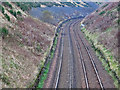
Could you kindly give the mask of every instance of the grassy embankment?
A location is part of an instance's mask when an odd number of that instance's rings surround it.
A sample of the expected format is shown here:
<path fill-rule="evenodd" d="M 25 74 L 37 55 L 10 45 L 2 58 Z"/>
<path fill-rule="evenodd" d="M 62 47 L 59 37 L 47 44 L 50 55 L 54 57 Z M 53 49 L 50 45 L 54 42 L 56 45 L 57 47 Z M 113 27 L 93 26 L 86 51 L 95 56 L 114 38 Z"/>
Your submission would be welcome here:
<path fill-rule="evenodd" d="M 84 27 L 82 27 L 81 30 L 84 34 L 86 38 L 90 43 L 91 44 L 93 49 L 95 50 L 96 54 L 101 62 L 102 62 L 102 64 L 105 69 L 113 79 L 114 81 L 115 86 L 118 88 L 119 87 L 120 89 L 120 81 L 119 83 L 120 77 L 120 66 L 117 60 L 115 59 L 110 51 L 110 50 L 107 49 L 103 46 L 105 45 L 100 44 L 97 40 L 97 38 L 100 36 L 96 34 L 91 34 L 90 31 L 86 30 L 86 28 Z"/>
<path fill-rule="evenodd" d="M 51 61 L 53 59 L 56 47 L 57 43 L 58 36 L 58 32 L 54 39 L 53 45 L 51 49 L 50 54 L 47 59 L 48 59 L 46 66 L 45 63 L 43 64 L 41 68 L 45 67 L 44 68 L 44 69 L 41 75 L 40 80 L 38 84 L 37 88 L 42 88 L 44 84 L 45 79 L 46 80 L 48 73 Z"/>
<path fill-rule="evenodd" d="M 42 67 L 44 67 L 43 73 L 41 74 L 38 86 L 36 87 L 39 88 L 43 88 L 44 82 L 46 80 L 49 70 L 51 62 L 52 58 L 53 59 L 56 48 L 56 47 L 58 40 L 59 33 L 61 29 L 59 28 L 63 27 L 61 26 L 72 19 L 67 19 L 69 20 L 65 20 L 61 23 L 60 23 L 58 28 L 57 28 L 55 36 L 53 41 L 53 45 L 50 51 L 50 53 L 48 57 L 49 58 L 45 58 L 48 59 L 45 61 L 48 61 L 46 65 L 45 66 L 45 62 Z"/>

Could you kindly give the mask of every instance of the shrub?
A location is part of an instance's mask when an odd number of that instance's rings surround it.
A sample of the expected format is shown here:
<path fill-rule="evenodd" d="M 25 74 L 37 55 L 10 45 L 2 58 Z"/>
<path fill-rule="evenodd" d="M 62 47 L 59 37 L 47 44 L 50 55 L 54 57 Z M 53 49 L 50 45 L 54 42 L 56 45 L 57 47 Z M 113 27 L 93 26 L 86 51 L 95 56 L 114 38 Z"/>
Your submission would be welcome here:
<path fill-rule="evenodd" d="M 102 6 L 104 8 L 109 5 L 107 4 L 106 4 Z"/>
<path fill-rule="evenodd" d="M 3 6 L 2 8 L 2 12 L 4 15 L 4 11 L 5 13 Z"/>
<path fill-rule="evenodd" d="M 105 14 L 105 11 L 103 11 L 98 14 L 101 15 Z"/>
<path fill-rule="evenodd" d="M 117 9 L 119 13 L 120 10 L 120 3 L 119 2 Z"/>
<path fill-rule="evenodd" d="M 6 14 L 4 14 L 8 21 L 10 21 L 10 17 Z"/>
<path fill-rule="evenodd" d="M 16 17 L 17 17 L 17 15 L 15 11 L 11 10 L 9 10 L 10 13 Z"/>
<path fill-rule="evenodd" d="M 3 5 L 7 6 L 12 9 L 12 5 L 8 2 L 3 2 Z"/>
<path fill-rule="evenodd" d="M 0 4 L 0 10 L 4 15 L 4 9 Z"/>
<path fill-rule="evenodd" d="M 120 24 L 120 17 L 117 21 L 118 24 Z"/>
<path fill-rule="evenodd" d="M 0 28 L 0 36 L 7 36 L 8 34 L 8 30 L 4 27 L 2 28 Z"/>
<path fill-rule="evenodd" d="M 119 5 L 117 9 L 118 11 L 119 13 L 120 11 L 120 7 Z"/>
<path fill-rule="evenodd" d="M 20 6 L 20 8 L 24 11 L 30 10 L 29 9 L 29 7 L 28 6 L 23 4 L 23 5 Z"/>
<path fill-rule="evenodd" d="M 9 10 L 10 13 L 13 14 L 13 10 Z"/>
<path fill-rule="evenodd" d="M 20 16 L 23 14 L 19 11 L 17 11 L 17 15 L 21 15 Z"/>
<path fill-rule="evenodd" d="M 95 11 L 98 12 L 98 10 Z"/>

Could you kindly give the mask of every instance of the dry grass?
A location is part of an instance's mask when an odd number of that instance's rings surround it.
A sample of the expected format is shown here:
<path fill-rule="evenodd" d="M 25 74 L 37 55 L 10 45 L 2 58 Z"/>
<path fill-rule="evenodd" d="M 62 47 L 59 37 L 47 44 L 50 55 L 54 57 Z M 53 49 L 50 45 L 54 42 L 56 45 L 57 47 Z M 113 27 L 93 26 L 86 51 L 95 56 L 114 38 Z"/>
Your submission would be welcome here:
<path fill-rule="evenodd" d="M 20 10 L 22 13 L 21 19 L 16 18 L 16 20 L 15 22 L 11 21 L 9 22 L 5 19 L 4 15 L 0 12 L 0 15 L 2 15 L 2 17 L 0 17 L 0 27 L 5 27 L 8 29 L 9 33 L 3 40 L 2 38 L 2 61 L 3 73 L 0 73 L 0 79 L 2 79 L 2 87 L 5 88 L 22 88 L 29 87 L 34 81 L 39 71 L 39 68 L 41 64 L 41 62 L 44 62 L 45 54 L 47 50 L 51 47 L 53 38 L 54 36 L 54 31 L 55 27 L 52 27 L 54 26 L 42 22 L 29 16 L 28 15 L 24 16 L 23 12 Z M 12 18 L 14 16 L 10 14 L 10 18 Z M 13 3 L 12 6 L 14 8 L 16 7 Z M 7 8 L 4 9 L 7 10 Z M 16 9 L 19 10 L 19 8 Z"/>

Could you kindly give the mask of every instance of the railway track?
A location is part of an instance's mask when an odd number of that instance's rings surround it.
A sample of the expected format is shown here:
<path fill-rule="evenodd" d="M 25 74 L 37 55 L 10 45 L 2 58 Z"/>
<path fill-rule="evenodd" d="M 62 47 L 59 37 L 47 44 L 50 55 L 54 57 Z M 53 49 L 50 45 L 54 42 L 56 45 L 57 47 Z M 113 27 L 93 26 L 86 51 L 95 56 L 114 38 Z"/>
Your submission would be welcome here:
<path fill-rule="evenodd" d="M 89 90 L 91 88 L 99 88 L 103 90 L 104 90 L 105 86 L 104 86 L 107 80 L 105 80 L 105 83 L 102 82 L 104 81 L 103 79 L 104 77 L 103 76 L 106 75 L 105 72 L 103 70 L 104 74 L 102 76 L 102 80 L 101 79 L 101 75 L 98 71 L 101 69 L 97 70 L 99 69 L 96 66 L 96 62 L 93 62 L 97 59 L 95 58 L 94 58 L 89 48 L 86 44 L 85 40 L 83 40 L 83 36 L 81 36 L 81 32 L 82 33 L 79 29 L 80 28 L 79 25 L 80 20 L 72 20 L 64 24 L 64 28 L 62 31 L 61 37 L 60 40 L 60 44 L 58 53 L 59 53 L 55 62 L 57 62 L 56 65 L 51 67 L 55 67 L 55 71 L 54 71 L 50 74 L 54 74 L 51 76 L 53 76 L 51 80 L 50 81 L 48 76 L 49 85 L 50 83 L 49 87 L 45 86 L 45 88 L 65 88 L 85 88 Z M 115 86 L 112 84 L 107 83 L 106 85 L 113 87 Z M 106 79 L 109 79 L 109 76 L 107 76 L 108 78 L 105 77 Z M 101 68 L 101 66 L 99 67 Z M 98 66 L 98 63 L 97 64 Z"/>
<path fill-rule="evenodd" d="M 73 58 L 74 56 L 72 54 L 73 49 L 72 51 L 73 47 L 72 49 L 72 41 L 70 35 L 71 34 L 68 34 L 69 41 L 69 54 L 68 67 L 68 71 L 69 83 L 68 81 L 69 85 L 68 83 L 68 88 L 72 88 L 73 84 L 73 78 L 72 80 L 73 76 Z M 59 81 L 60 77 L 61 71 L 63 59 L 63 55 L 64 51 L 63 52 L 64 40 L 64 35 L 61 39 L 61 50 L 60 59 L 59 66 L 57 74 L 57 78 L 55 84 L 55 88 L 58 88 L 59 83 L 60 79 Z M 63 35 L 65 32 L 65 30 L 63 30 Z M 69 31 L 67 28 L 67 32 L 69 33 Z M 69 27 L 69 25 L 65 26 L 68 27 Z"/>
<path fill-rule="evenodd" d="M 82 39 L 79 33 L 74 30 L 73 31 L 75 35 L 74 35 L 76 43 L 77 43 L 77 47 L 81 58 L 81 61 L 83 69 L 85 79 L 86 87 L 87 88 L 89 89 L 90 88 L 88 79 L 87 72 L 84 60 L 80 46 L 80 44 L 77 39 L 77 35 L 79 37 L 79 41 L 80 39 L 88 55 L 92 65 L 97 78 L 99 84 L 101 89 L 104 89 L 104 87 L 100 78 L 98 71 L 96 67 L 96 64 L 94 63 L 94 59 L 91 54 L 88 47 L 86 45 Z M 75 22 L 73 25 L 73 26 L 77 23 L 79 22 Z"/>

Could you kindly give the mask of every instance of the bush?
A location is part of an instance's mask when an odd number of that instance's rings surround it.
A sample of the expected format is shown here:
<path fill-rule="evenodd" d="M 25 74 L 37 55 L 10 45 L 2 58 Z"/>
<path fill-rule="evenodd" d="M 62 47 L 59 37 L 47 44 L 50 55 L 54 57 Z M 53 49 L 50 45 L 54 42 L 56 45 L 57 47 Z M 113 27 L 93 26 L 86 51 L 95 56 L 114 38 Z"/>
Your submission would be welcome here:
<path fill-rule="evenodd" d="M 8 21 L 10 21 L 10 17 L 6 14 L 4 14 Z"/>
<path fill-rule="evenodd" d="M 117 8 L 118 12 L 120 11 L 120 7 Z"/>
<path fill-rule="evenodd" d="M 95 11 L 98 12 L 98 10 Z"/>
<path fill-rule="evenodd" d="M 0 10 L 4 15 L 4 9 L 0 4 Z"/>
<path fill-rule="evenodd" d="M 119 2 L 117 9 L 119 13 L 120 10 L 120 3 Z"/>
<path fill-rule="evenodd" d="M 17 15 L 15 11 L 11 10 L 9 10 L 10 13 L 16 17 L 17 17 Z"/>
<path fill-rule="evenodd" d="M 5 13 L 3 6 L 2 8 L 2 12 L 4 15 L 4 11 Z"/>
<path fill-rule="evenodd" d="M 7 36 L 8 34 L 8 30 L 4 27 L 2 28 L 0 28 L 0 36 Z"/>
<path fill-rule="evenodd" d="M 17 15 L 21 15 L 20 16 L 23 14 L 19 11 L 17 11 Z"/>
<path fill-rule="evenodd" d="M 101 6 L 104 8 L 109 5 L 107 4 L 103 5 L 105 6 Z"/>
<path fill-rule="evenodd" d="M 105 14 L 105 11 L 103 11 L 98 14 L 101 15 Z"/>
<path fill-rule="evenodd" d="M 12 9 L 12 5 L 8 2 L 3 2 L 3 5 L 7 6 Z"/>
<path fill-rule="evenodd" d="M 118 24 L 120 24 L 120 17 L 117 21 Z"/>

